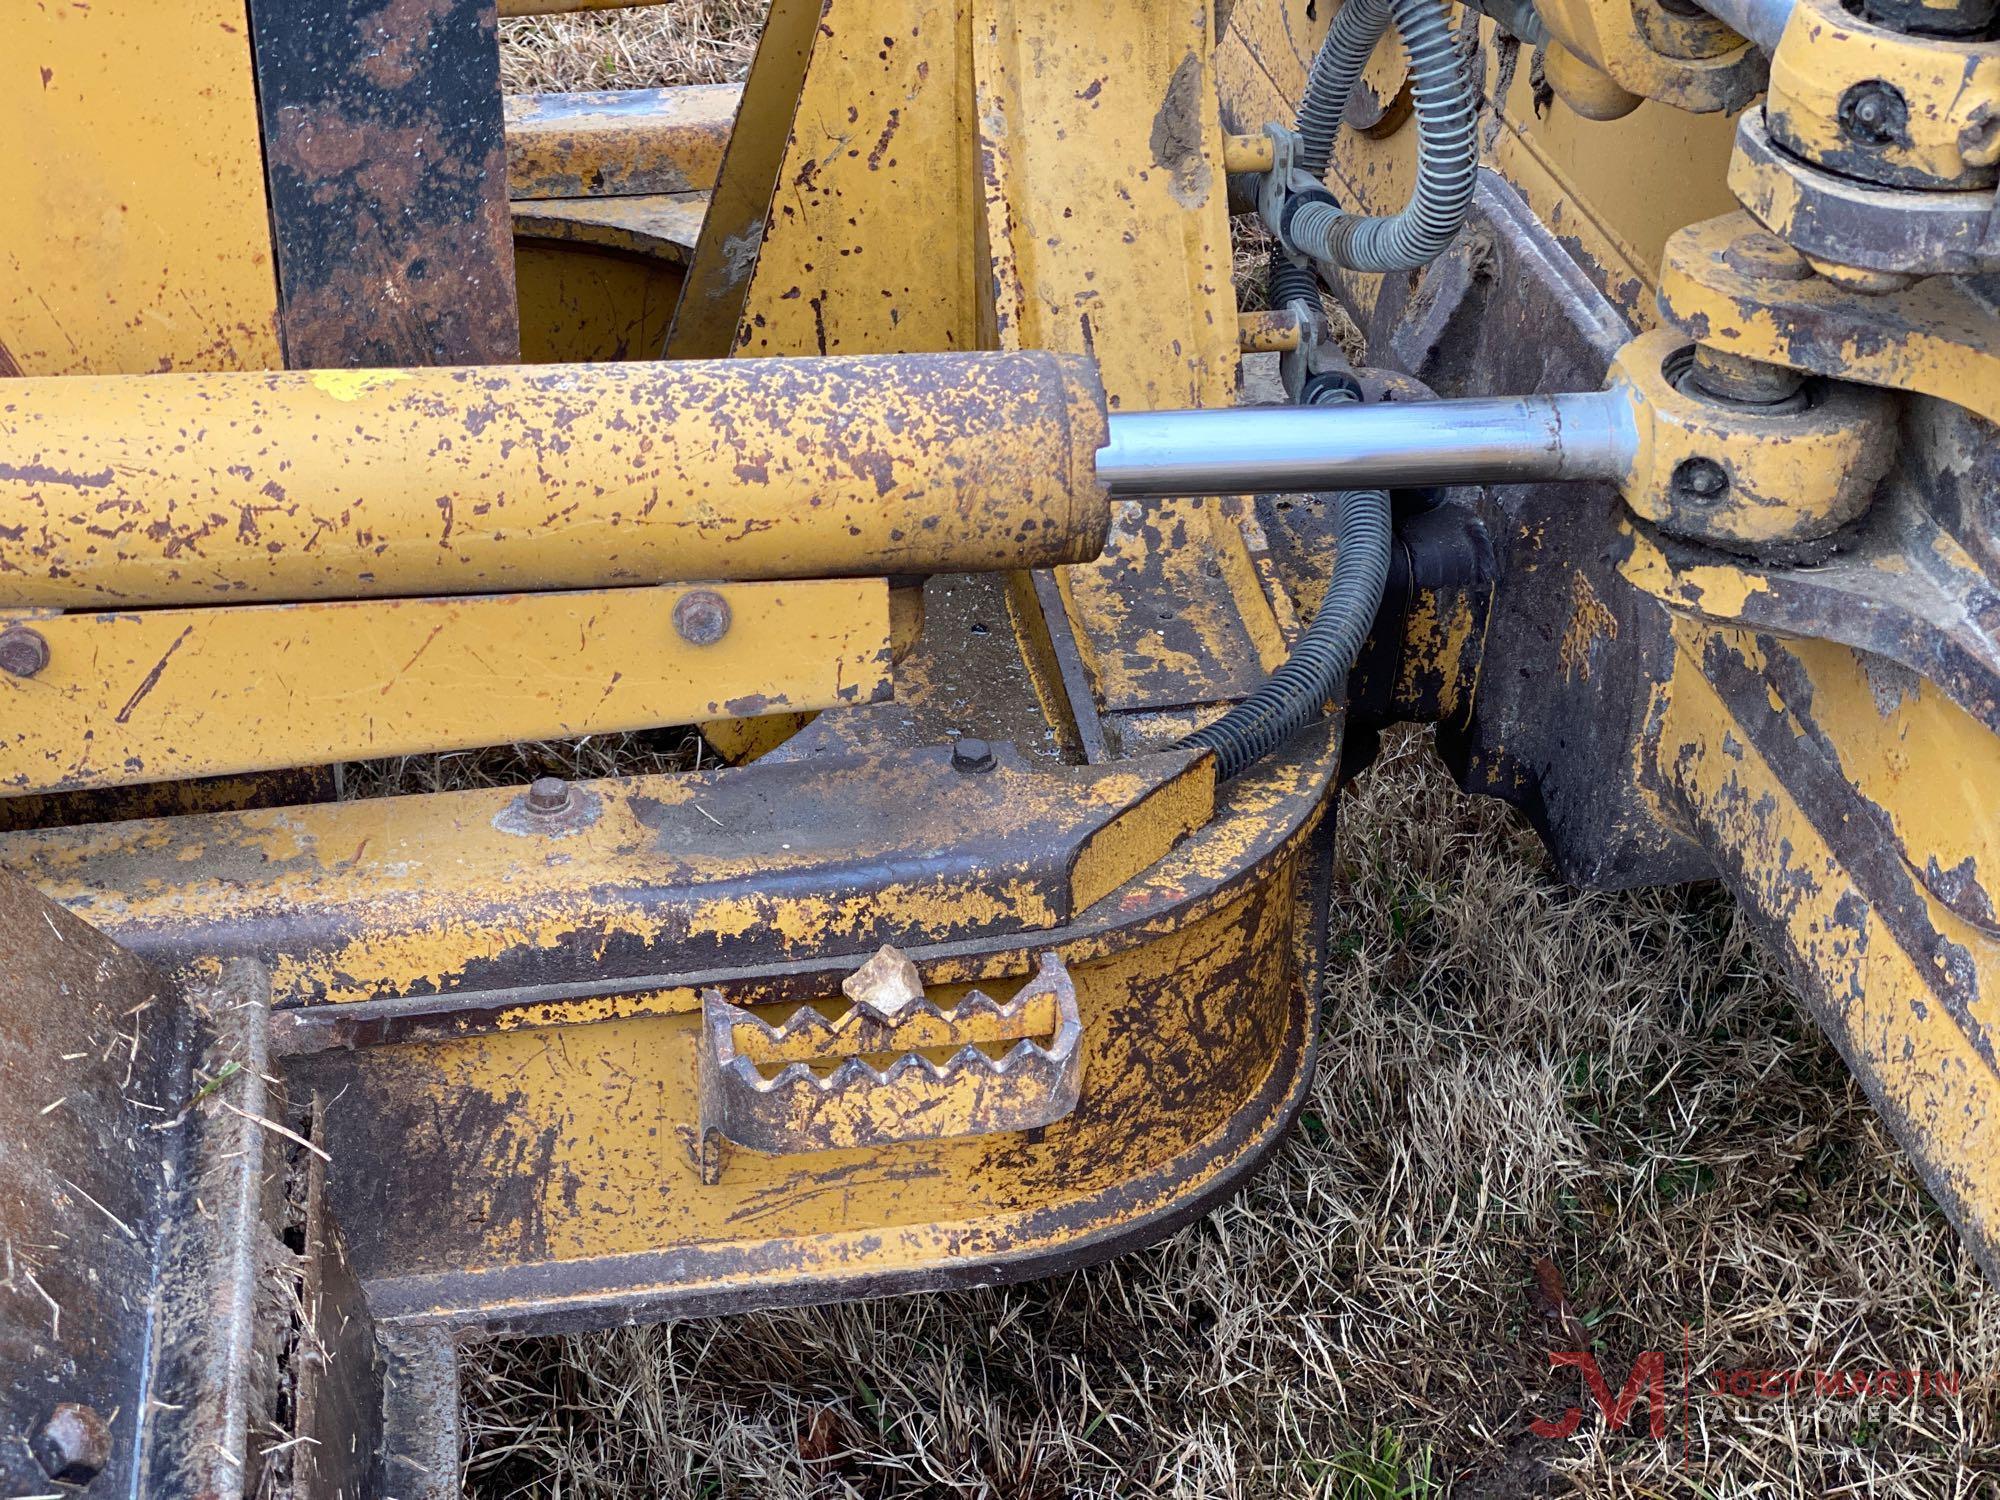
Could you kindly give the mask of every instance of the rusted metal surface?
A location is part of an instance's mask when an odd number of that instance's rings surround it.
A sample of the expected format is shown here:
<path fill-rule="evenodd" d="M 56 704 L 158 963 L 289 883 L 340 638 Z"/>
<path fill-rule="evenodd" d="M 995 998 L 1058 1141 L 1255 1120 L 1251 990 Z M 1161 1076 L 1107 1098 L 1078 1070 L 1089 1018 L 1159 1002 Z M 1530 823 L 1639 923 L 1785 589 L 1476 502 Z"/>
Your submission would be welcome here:
<path fill-rule="evenodd" d="M 315 1053 L 310 1069 L 349 1103 L 331 1123 L 335 1156 L 364 1161 L 395 1139 L 410 1192 L 362 1172 L 335 1181 L 342 1222 L 362 1226 L 355 1253 L 379 1313 L 391 1320 L 535 1328 L 587 1322 L 613 1307 L 642 1316 L 1004 1277 L 1110 1249 L 1120 1239 L 1159 1232 L 1266 1146 L 1296 1100 L 1310 1008 L 1299 1005 L 1290 858 L 1247 866 L 1229 861 L 1248 883 L 1204 891 L 1172 926 L 1170 969 L 1145 940 L 1080 963 L 1056 931 L 1076 983 L 1085 1050 L 1079 1104 L 1066 1119 L 1038 1131 L 776 1157 L 734 1151 L 714 1184 L 702 1184 L 695 1131 L 697 1011 L 634 1016 L 581 1030 L 529 1028 L 427 1043 Z M 950 960 L 933 969 L 923 949 L 926 991 L 947 1001 Z M 1023 972 L 1034 956 L 1010 949 L 983 985 Z M 449 1099 L 442 1128 L 425 1123 Z"/>
<path fill-rule="evenodd" d="M 1973 718 L 2000 734 L 2000 593 L 1980 552 L 1977 532 L 1962 539 L 1927 510 L 1908 485 L 1895 485 L 1865 521 L 1842 539 L 1842 546 L 1804 568 L 1727 556 L 1662 538 L 1637 537 L 1620 568 L 1628 580 L 1682 613 L 1779 637 L 1810 637 L 1843 644 L 1922 678 Z"/>
<path fill-rule="evenodd" d="M 700 1063 L 699 1149 L 704 1182 L 718 1181 L 735 1147 L 772 1155 L 879 1147 L 901 1142 L 1020 1131 L 1051 1125 L 1075 1108 L 1080 1087 L 1081 1033 L 1074 983 L 1058 955 L 1044 952 L 1038 973 L 1002 1004 L 976 988 L 946 1009 L 928 1000 L 908 958 L 887 947 L 842 985 L 850 1007 L 833 1017 L 804 1004 L 776 1025 L 726 1001 L 714 988 L 704 992 Z M 909 969 L 906 983 L 886 988 L 855 983 L 887 962 Z"/>
<path fill-rule="evenodd" d="M 1114 409 L 1223 404 L 1233 400 L 1238 351 L 1229 264 L 1224 140 L 1215 102 L 1208 10 L 1165 0 L 1148 7 L 1052 4 L 1046 14 L 975 12 L 972 54 L 979 123 L 978 164 L 985 191 L 985 242 L 994 261 L 992 326 L 1002 347 L 1055 347 L 1095 353 Z M 1200 500 L 1117 507 L 1103 559 L 1056 575 L 1064 646 L 1075 648 L 1080 669 L 1069 687 L 1080 719 L 1101 715 L 1110 750 L 1168 742 L 1193 718 L 1251 690 L 1285 653 L 1278 621 L 1258 577 L 1246 509 Z M 1051 59 L 1031 39 L 1055 32 L 1075 34 L 1080 43 Z M 1092 247 L 1120 247 L 1107 264 Z"/>
<path fill-rule="evenodd" d="M 1289 310 L 1281 311 L 1264 310 L 1240 313 L 1238 317 L 1238 348 L 1243 353 L 1284 351 L 1299 348 L 1301 331 L 1297 315 Z"/>
<path fill-rule="evenodd" d="M 1926 24 L 1901 31 L 1856 14 L 1834 0 L 1793 0 L 1790 17 L 1771 59 L 1770 88 L 1762 113 L 1772 140 L 1792 156 L 1858 181 L 1912 189 L 1992 189 L 2000 157 L 2000 50 L 1980 35 L 1949 36 Z"/>
<path fill-rule="evenodd" d="M 328 1160 L 315 1153 L 304 1152 L 301 1215 L 298 1307 L 284 1363 L 293 1411 L 288 1478 L 300 1496 L 356 1500 L 377 1490 L 408 1495 L 407 1466 L 390 1462 L 384 1443 L 385 1381 L 388 1370 L 360 1282 L 347 1258 L 344 1235 L 332 1218 L 327 1185 Z M 302 1124 L 309 1139 L 324 1138 L 327 1100 L 317 1097 Z"/>
<path fill-rule="evenodd" d="M 255 1493 L 275 1422 L 280 1353 L 287 1330 L 286 1311 L 273 1293 L 291 1257 L 279 1238 L 286 1185 L 286 1141 L 271 1125 L 284 1111 L 282 1087 L 273 1082 L 268 1028 L 270 995 L 268 974 L 256 963 L 238 961 L 223 966 L 213 981 L 193 992 L 207 1032 L 199 1065 L 219 1103 L 186 1111 L 183 1169 L 176 1173 L 164 1222 L 162 1265 L 152 1318 L 156 1353 L 149 1389 L 173 1395 L 150 1408 L 141 1453 L 145 1489 L 150 1493 L 234 1496 Z"/>
<path fill-rule="evenodd" d="M 1964 407 L 1993 422 L 2000 422 L 2000 340 L 1991 309 L 1960 279 L 1935 276 L 1909 287 L 1871 295 L 1816 276 L 1799 278 L 1784 268 L 1745 259 L 1739 251 L 1762 236 L 1761 226 L 1747 214 L 1737 213 L 1687 227 L 1668 242 L 1660 290 L 1661 316 L 1693 337 L 1741 355 L 1866 384 L 1920 392 Z"/>
<path fill-rule="evenodd" d="M 1096 555 L 1109 517 L 1094 458 L 1104 439 L 1103 398 L 1088 360 L 1026 353 L 666 364 L 95 378 L 12 382 L 3 396 L 9 432 L 0 446 L 0 506 L 24 531 L 0 553 L 0 604 L 77 608 L 579 588 L 713 578 L 811 578 L 1044 566 Z"/>
<path fill-rule="evenodd" d="M 0 797 L 86 789 L 670 725 L 720 713 L 754 716 L 885 700 L 891 690 L 888 588 L 877 579 L 570 592 L 54 615 L 41 620 L 53 654 L 45 669 L 25 679 L 0 675 L 10 728 L 0 731 Z M 691 635 L 686 621 L 708 622 Z"/>
<path fill-rule="evenodd" d="M 804 77 L 730 347 L 744 355 L 990 348 L 980 334 L 986 289 L 982 260 L 973 252 L 982 211 L 969 131 L 971 7 L 957 0 L 827 0 L 820 13 L 810 68 Z"/>
<path fill-rule="evenodd" d="M 1992 216 L 1993 193 L 1989 188 L 1948 191 L 1883 187 L 1805 164 L 1772 142 L 1761 110 L 1750 110 L 1741 119 L 1729 171 L 1730 186 L 1753 216 L 1780 238 L 1821 262 L 1901 276 L 1978 274 L 2000 268 L 2000 236 Z"/>
<path fill-rule="evenodd" d="M 518 360 L 520 346 L 506 197 L 507 163 L 499 85 L 494 0 L 249 0 L 286 363 L 293 368 L 502 363 Z"/>
<path fill-rule="evenodd" d="M 220 956 L 257 956 L 271 965 L 283 1006 L 396 999 L 417 1013 L 486 1008 L 532 986 L 578 995 L 630 988 L 638 1002 L 692 1011 L 698 996 L 662 975 L 696 976 L 724 963 L 778 965 L 808 957 L 833 961 L 889 943 L 999 938 L 1064 922 L 1176 848 L 1212 809 L 1213 762 L 1183 750 L 1120 766 L 1032 769 L 1004 747 L 993 772 L 967 777 L 937 748 L 580 785 L 578 815 L 555 826 L 511 815 L 523 793 L 503 789 L 5 836 L 0 859 L 77 905 L 92 921 L 170 969 L 202 971 Z M 610 1000 L 578 1014 L 618 1014 L 628 1002 Z M 457 994 L 462 1005 L 423 1001 Z"/>
<path fill-rule="evenodd" d="M 0 1235 L 8 1249 L 0 1308 L 0 1486 L 17 1495 L 49 1493 L 54 1460 L 64 1482 L 123 1492 L 134 1484 L 149 1345 L 146 1319 L 133 1313 L 151 1297 L 155 1241 L 166 1219 L 167 1171 L 180 1142 L 152 1125 L 171 1119 L 187 1098 L 187 1056 L 179 1006 L 147 966 L 16 879 L 0 880 L 0 1136 Z"/>
<path fill-rule="evenodd" d="M 582 93 L 550 93 L 506 96 L 504 114 L 509 196 L 514 200 L 670 194 L 707 190 L 714 187 L 742 93 L 739 83 Z"/>

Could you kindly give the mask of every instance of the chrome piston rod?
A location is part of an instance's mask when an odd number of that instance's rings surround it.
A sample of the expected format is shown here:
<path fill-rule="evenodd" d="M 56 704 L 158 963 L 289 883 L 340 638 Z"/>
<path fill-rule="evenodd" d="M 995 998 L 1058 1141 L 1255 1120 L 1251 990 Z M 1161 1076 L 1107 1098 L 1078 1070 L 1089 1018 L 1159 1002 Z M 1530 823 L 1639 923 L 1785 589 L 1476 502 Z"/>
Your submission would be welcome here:
<path fill-rule="evenodd" d="M 1115 497 L 1157 497 L 1341 490 L 1464 483 L 1617 480 L 1628 472 L 1636 456 L 1637 431 L 1626 395 L 1614 390 L 1587 393 L 1318 407 L 1281 406 L 1110 413 L 1108 442 L 1097 453 L 1097 475 Z"/>

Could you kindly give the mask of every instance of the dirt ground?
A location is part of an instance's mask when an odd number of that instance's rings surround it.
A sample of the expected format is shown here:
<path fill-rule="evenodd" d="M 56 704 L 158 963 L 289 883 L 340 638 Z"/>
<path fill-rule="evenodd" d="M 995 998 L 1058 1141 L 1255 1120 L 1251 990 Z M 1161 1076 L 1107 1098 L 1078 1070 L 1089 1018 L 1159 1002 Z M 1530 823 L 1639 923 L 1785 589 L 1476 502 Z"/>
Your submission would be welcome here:
<path fill-rule="evenodd" d="M 1024 1286 L 485 1347 L 471 1363 L 464 1390 L 470 1485 L 478 1496 L 1322 1496 L 2000 1496 L 2000 1298 L 1992 1294 L 1860 1094 L 1718 889 L 1587 896 L 1556 884 L 1533 836 L 1507 810 L 1457 793 L 1418 732 L 1396 737 L 1344 801 L 1321 1073 L 1299 1129 L 1255 1181 L 1228 1204 L 1152 1251 Z M 607 88 L 739 78 L 755 42 L 755 0 L 683 1 L 620 15 L 507 23 L 503 46 L 509 88 Z M 1552 1351 L 1591 1351 L 1614 1397 L 1636 1368 L 1635 1415 L 1610 1436 L 1576 1368 L 1550 1369 Z M 1572 1437 L 1536 1435 L 1573 1405 L 1583 1413 Z M 1662 1391 L 1662 1437 L 1649 1433 L 1650 1388 Z"/>

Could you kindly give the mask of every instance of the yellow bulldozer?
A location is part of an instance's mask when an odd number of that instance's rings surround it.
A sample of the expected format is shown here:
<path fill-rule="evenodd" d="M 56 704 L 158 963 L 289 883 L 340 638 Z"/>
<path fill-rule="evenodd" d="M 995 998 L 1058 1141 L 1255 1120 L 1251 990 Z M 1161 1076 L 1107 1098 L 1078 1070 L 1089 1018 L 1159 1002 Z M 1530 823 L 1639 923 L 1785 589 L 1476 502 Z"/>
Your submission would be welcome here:
<path fill-rule="evenodd" d="M 1031 1277 L 1150 1241 L 1228 1195 L 1287 1130 L 1312 1072 L 1337 795 L 1392 724 L 1428 724 L 1460 784 L 1523 809 L 1565 880 L 1597 890 L 1721 878 L 1755 922 L 1989 1276 L 2000 1279 L 2000 53 L 1990 0 L 775 0 L 741 86 L 505 96 L 497 19 L 582 0 L 10 0 L 0 135 L 0 1472 L 7 1494 L 456 1495 L 460 1342 Z M 357 763 L 684 724 L 718 753 L 696 770 L 343 797 Z"/>

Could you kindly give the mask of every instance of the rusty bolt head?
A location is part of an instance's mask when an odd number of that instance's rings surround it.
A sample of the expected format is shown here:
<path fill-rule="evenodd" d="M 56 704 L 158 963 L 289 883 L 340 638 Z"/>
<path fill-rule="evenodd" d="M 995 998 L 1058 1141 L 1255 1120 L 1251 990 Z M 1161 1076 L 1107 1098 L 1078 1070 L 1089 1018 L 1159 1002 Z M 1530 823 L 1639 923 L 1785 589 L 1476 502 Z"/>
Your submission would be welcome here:
<path fill-rule="evenodd" d="M 568 808 L 571 798 L 570 784 L 558 777 L 539 777 L 532 782 L 526 795 L 525 804 L 529 811 L 544 815 L 559 814 Z"/>
<path fill-rule="evenodd" d="M 694 590 L 683 595 L 674 606 L 672 618 L 677 633 L 692 646 L 709 646 L 718 643 L 727 633 L 731 624 L 731 611 L 726 598 L 711 590 Z"/>
<path fill-rule="evenodd" d="M 34 1454 L 51 1480 L 81 1485 L 96 1477 L 109 1463 L 111 1437 L 107 1424 L 93 1408 L 75 1403 L 59 1404 L 30 1441 Z"/>
<path fill-rule="evenodd" d="M 1759 230 L 1735 237 L 1725 253 L 1725 261 L 1740 274 L 1757 279 L 1776 281 L 1797 281 L 1809 278 L 1812 273 L 1810 265 L 1800 253 L 1774 235 Z"/>
<path fill-rule="evenodd" d="M 997 763 L 990 745 L 982 739 L 970 736 L 962 736 L 954 742 L 952 750 L 952 767 L 961 772 L 972 773 L 988 771 Z"/>
<path fill-rule="evenodd" d="M 1852 139 L 1862 144 L 1878 146 L 1906 141 L 1908 137 L 1908 105 L 1900 91 L 1886 81 L 1870 79 L 1853 84 L 1843 93 L 1837 106 L 1836 117 L 1844 132 Z"/>
<path fill-rule="evenodd" d="M 1704 457 L 1693 457 L 1681 461 L 1674 469 L 1672 477 L 1673 487 L 1682 494 L 1701 501 L 1713 501 L 1729 487 L 1728 475 L 1719 463 Z"/>
<path fill-rule="evenodd" d="M 32 628 L 16 626 L 0 632 L 0 669 L 13 676 L 26 678 L 35 676 L 48 665 L 49 651 L 45 638 Z"/>

